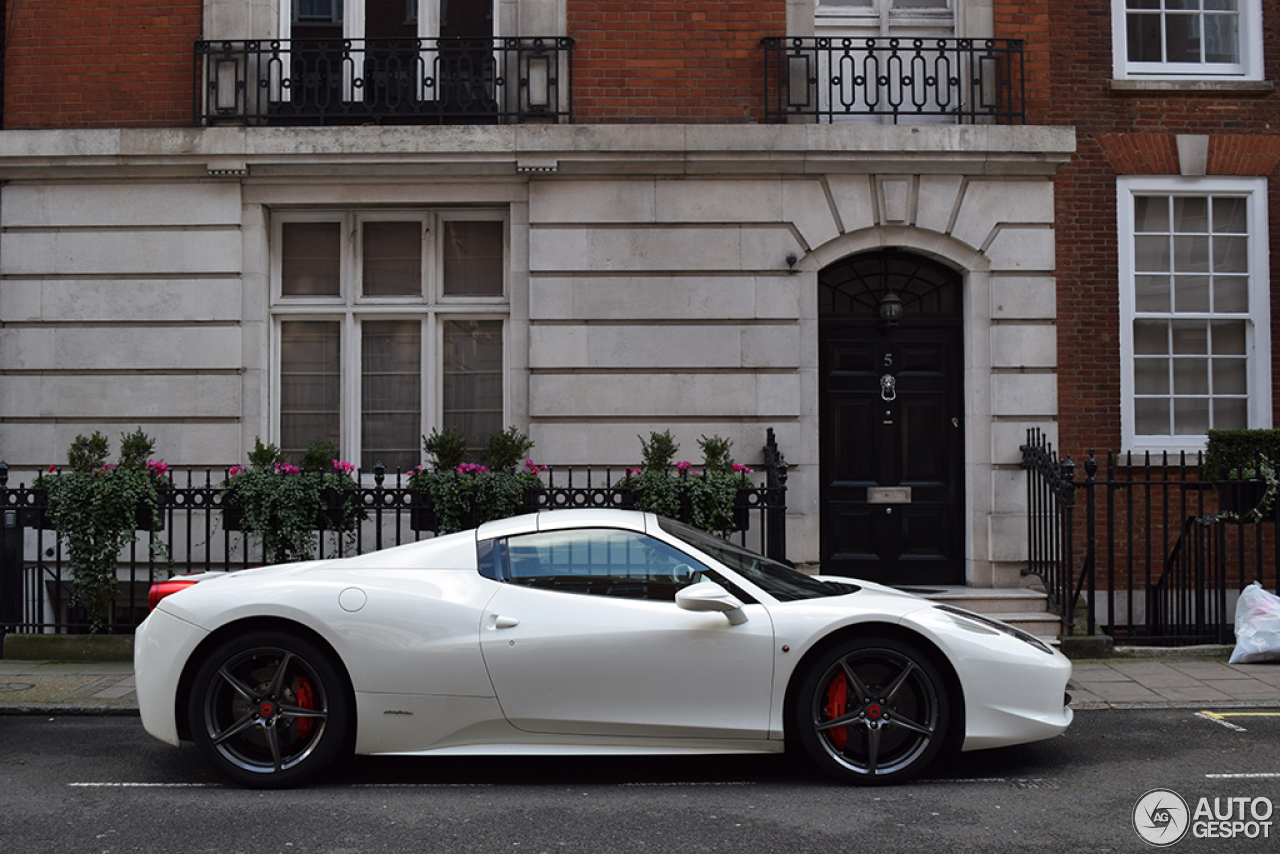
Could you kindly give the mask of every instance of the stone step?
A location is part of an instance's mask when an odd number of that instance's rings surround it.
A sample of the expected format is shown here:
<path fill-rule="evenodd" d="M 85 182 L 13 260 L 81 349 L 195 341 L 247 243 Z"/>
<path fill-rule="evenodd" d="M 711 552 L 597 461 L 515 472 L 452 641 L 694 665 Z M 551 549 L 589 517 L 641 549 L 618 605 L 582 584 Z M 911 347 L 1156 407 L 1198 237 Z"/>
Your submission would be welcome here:
<path fill-rule="evenodd" d="M 960 586 L 912 587 L 903 588 L 931 600 L 945 602 L 954 606 L 984 614 L 1039 613 L 1052 613 L 1046 593 L 1024 588 L 976 588 Z"/>
<path fill-rule="evenodd" d="M 930 600 L 942 602 L 1000 620 L 1040 638 L 1056 643 L 1061 627 L 1058 615 L 1052 611 L 1046 593 L 1024 588 L 975 588 L 960 586 L 941 586 L 928 588 L 904 588 Z"/>

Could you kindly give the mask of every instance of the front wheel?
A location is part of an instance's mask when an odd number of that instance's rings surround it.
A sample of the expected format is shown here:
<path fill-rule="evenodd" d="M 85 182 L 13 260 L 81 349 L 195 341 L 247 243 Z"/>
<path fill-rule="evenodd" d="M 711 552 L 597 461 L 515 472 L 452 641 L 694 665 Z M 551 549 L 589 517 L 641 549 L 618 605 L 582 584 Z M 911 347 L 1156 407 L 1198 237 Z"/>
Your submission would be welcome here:
<path fill-rule="evenodd" d="M 284 632 L 254 632 L 223 642 L 205 660 L 194 677 L 188 708 L 190 731 L 200 752 L 222 774 L 245 786 L 278 788 L 297 785 L 317 775 L 342 751 L 351 715 L 343 678 L 327 653 L 308 640 Z"/>
<path fill-rule="evenodd" d="M 915 776 L 935 758 L 945 742 L 949 720 L 948 698 L 944 682 L 934 665 L 915 646 L 889 638 L 860 638 L 838 644 L 818 658 L 808 670 L 796 695 L 793 718 L 800 743 L 813 761 L 825 771 L 844 781 L 869 785 L 896 783 Z"/>

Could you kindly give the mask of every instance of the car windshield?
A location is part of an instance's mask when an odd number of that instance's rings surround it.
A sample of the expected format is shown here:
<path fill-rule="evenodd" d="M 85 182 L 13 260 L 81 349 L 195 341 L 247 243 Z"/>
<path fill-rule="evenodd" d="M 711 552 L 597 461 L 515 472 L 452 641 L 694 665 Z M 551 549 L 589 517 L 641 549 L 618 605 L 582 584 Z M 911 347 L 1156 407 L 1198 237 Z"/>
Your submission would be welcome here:
<path fill-rule="evenodd" d="M 789 566 L 684 524 L 665 518 L 659 518 L 659 524 L 662 529 L 739 573 L 779 601 L 788 601 L 841 595 L 857 591 L 857 585 L 837 582 L 824 581 L 805 574 Z"/>

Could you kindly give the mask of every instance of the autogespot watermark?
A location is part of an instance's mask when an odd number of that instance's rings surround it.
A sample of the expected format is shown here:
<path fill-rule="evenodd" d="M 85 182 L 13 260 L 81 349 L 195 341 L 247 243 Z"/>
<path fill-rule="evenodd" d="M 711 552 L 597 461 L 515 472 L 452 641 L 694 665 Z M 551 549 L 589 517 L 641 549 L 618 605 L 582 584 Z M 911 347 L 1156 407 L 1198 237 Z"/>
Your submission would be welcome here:
<path fill-rule="evenodd" d="M 1149 791 L 1138 800 L 1133 809 L 1133 826 L 1144 841 L 1155 847 L 1170 847 L 1189 835 L 1197 839 L 1258 839 L 1271 837 L 1274 804 L 1268 797 L 1199 797 L 1192 806 L 1179 794 L 1169 789 L 1157 788 Z"/>

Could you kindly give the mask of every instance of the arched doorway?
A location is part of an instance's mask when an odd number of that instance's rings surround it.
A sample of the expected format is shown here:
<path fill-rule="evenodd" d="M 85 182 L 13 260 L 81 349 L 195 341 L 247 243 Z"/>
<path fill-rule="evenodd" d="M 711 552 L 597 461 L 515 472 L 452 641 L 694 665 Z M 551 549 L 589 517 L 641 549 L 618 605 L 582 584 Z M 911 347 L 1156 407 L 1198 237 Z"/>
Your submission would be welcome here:
<path fill-rule="evenodd" d="M 821 569 L 824 574 L 848 575 L 895 585 L 964 584 L 964 360 L 961 274 L 938 262 L 899 249 L 852 256 L 823 269 L 819 275 L 819 310 Z"/>

